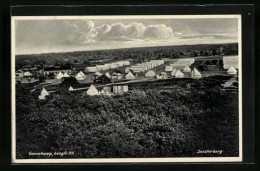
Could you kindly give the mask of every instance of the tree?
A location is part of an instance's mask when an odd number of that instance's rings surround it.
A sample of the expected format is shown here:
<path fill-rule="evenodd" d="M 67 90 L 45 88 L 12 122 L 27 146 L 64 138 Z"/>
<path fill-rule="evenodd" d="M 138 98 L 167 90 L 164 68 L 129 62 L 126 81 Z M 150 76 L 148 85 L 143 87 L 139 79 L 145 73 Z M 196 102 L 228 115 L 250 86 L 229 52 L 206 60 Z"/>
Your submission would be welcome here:
<path fill-rule="evenodd" d="M 79 84 L 79 83 L 76 78 L 72 77 L 64 77 L 62 82 L 59 84 L 62 86 L 75 85 Z"/>
<path fill-rule="evenodd" d="M 74 59 L 74 63 L 76 64 L 80 62 L 76 59 Z"/>
<path fill-rule="evenodd" d="M 93 83 L 106 84 L 111 82 L 111 79 L 109 78 L 104 74 L 94 80 Z"/>

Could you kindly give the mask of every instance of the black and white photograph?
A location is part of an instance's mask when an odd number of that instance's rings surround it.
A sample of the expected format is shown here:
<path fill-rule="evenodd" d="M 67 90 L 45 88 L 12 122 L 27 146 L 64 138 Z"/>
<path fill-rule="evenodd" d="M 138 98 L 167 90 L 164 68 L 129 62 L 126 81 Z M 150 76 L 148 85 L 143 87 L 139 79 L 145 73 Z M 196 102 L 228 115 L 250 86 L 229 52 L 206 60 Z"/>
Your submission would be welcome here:
<path fill-rule="evenodd" d="M 242 98 L 241 93 L 242 67 L 241 15 L 111 15 L 89 16 L 13 16 L 11 25 L 12 53 L 12 163 L 86 163 L 155 162 L 242 162 Z"/>

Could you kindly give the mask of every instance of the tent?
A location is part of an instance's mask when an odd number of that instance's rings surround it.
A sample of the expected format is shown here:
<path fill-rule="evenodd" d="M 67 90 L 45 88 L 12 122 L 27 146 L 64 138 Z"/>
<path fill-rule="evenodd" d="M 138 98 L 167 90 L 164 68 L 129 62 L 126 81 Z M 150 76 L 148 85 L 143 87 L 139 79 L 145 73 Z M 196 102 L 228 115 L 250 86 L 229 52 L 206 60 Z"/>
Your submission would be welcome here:
<path fill-rule="evenodd" d="M 39 99 L 43 100 L 41 99 L 45 99 L 45 97 L 49 95 L 48 91 L 44 88 L 43 88 L 39 96 L 38 95 Z"/>
<path fill-rule="evenodd" d="M 180 78 L 184 77 L 184 74 L 179 70 L 178 70 L 175 75 L 176 78 Z"/>
<path fill-rule="evenodd" d="M 75 78 L 78 80 L 84 80 L 84 77 L 79 73 L 78 73 Z"/>
<path fill-rule="evenodd" d="M 125 79 L 135 79 L 135 76 L 131 73 L 133 72 L 128 72 L 128 73 L 125 77 Z"/>
<path fill-rule="evenodd" d="M 71 91 L 76 91 L 71 85 L 68 90 Z"/>
<path fill-rule="evenodd" d="M 191 70 L 189 66 L 185 66 L 183 70 L 183 72 L 191 72 Z"/>
<path fill-rule="evenodd" d="M 64 76 L 60 71 L 56 77 L 58 79 L 60 79 L 64 77 Z"/>
<path fill-rule="evenodd" d="M 231 65 L 227 71 L 228 74 L 233 74 L 231 75 L 237 74 L 237 70 L 232 66 Z"/>
<path fill-rule="evenodd" d="M 171 73 L 171 76 L 175 76 L 175 75 L 177 71 L 175 68 Z"/>
<path fill-rule="evenodd" d="M 24 73 L 25 78 L 27 76 L 32 76 L 32 75 L 29 71 L 27 71 L 25 72 Z"/>
<path fill-rule="evenodd" d="M 85 78 L 86 76 L 82 71 L 78 72 Z"/>
<path fill-rule="evenodd" d="M 93 75 L 96 76 L 101 76 L 102 74 L 98 71 Z"/>
<path fill-rule="evenodd" d="M 66 72 L 63 76 L 64 77 L 68 77 L 66 78 L 70 77 Z"/>
<path fill-rule="evenodd" d="M 169 72 L 173 70 L 173 67 L 171 66 L 166 66 L 165 69 L 166 72 Z"/>
<path fill-rule="evenodd" d="M 105 75 L 107 78 L 111 78 L 111 76 L 107 71 Z"/>
<path fill-rule="evenodd" d="M 155 77 L 156 74 L 155 73 L 153 70 L 149 70 L 145 75 L 145 77 Z"/>
<path fill-rule="evenodd" d="M 103 87 L 103 88 L 100 93 L 101 93 L 101 95 L 111 96 L 110 92 L 108 87 Z"/>
<path fill-rule="evenodd" d="M 191 76 L 194 77 L 201 77 L 201 73 L 195 68 L 194 68 L 191 73 Z"/>
<path fill-rule="evenodd" d="M 87 91 L 87 95 L 94 96 L 95 95 L 99 95 L 99 92 L 93 84 L 91 84 L 91 85 Z"/>

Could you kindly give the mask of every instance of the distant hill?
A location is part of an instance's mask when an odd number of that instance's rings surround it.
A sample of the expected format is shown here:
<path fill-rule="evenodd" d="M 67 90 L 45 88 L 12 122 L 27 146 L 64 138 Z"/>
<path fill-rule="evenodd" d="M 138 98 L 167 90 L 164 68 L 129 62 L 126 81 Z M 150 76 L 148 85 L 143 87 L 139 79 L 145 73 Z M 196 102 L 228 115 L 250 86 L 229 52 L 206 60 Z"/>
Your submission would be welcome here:
<path fill-rule="evenodd" d="M 168 46 L 146 47 L 131 48 L 117 49 L 101 50 L 89 51 L 80 51 L 57 53 L 46 53 L 40 54 L 20 55 L 16 55 L 16 62 L 18 65 L 39 64 L 49 64 L 51 65 L 57 63 L 79 63 L 89 65 L 94 65 L 97 63 L 101 63 L 113 61 L 117 60 L 130 59 L 136 60 L 142 62 L 140 61 L 146 60 L 166 58 L 177 58 L 182 57 L 184 52 L 188 54 L 195 51 L 197 52 L 204 51 L 215 51 L 221 47 L 225 50 L 225 55 L 238 55 L 238 43 L 229 43 L 227 44 L 208 44 L 188 45 Z"/>

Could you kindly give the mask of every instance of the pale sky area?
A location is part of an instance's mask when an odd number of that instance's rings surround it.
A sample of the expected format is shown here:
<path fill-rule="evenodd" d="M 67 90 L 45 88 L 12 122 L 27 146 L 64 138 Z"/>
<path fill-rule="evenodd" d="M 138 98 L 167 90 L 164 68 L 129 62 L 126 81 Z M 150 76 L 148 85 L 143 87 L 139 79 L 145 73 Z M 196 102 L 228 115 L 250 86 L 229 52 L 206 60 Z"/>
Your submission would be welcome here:
<path fill-rule="evenodd" d="M 138 47 L 160 46 L 181 45 L 204 44 L 227 43 L 233 43 L 238 42 L 238 18 L 222 18 L 198 19 L 194 18 L 192 19 L 101 19 L 57 20 L 16 20 L 15 25 L 15 50 L 16 54 L 33 54 L 53 52 L 64 52 L 90 50 L 112 49 Z"/>

